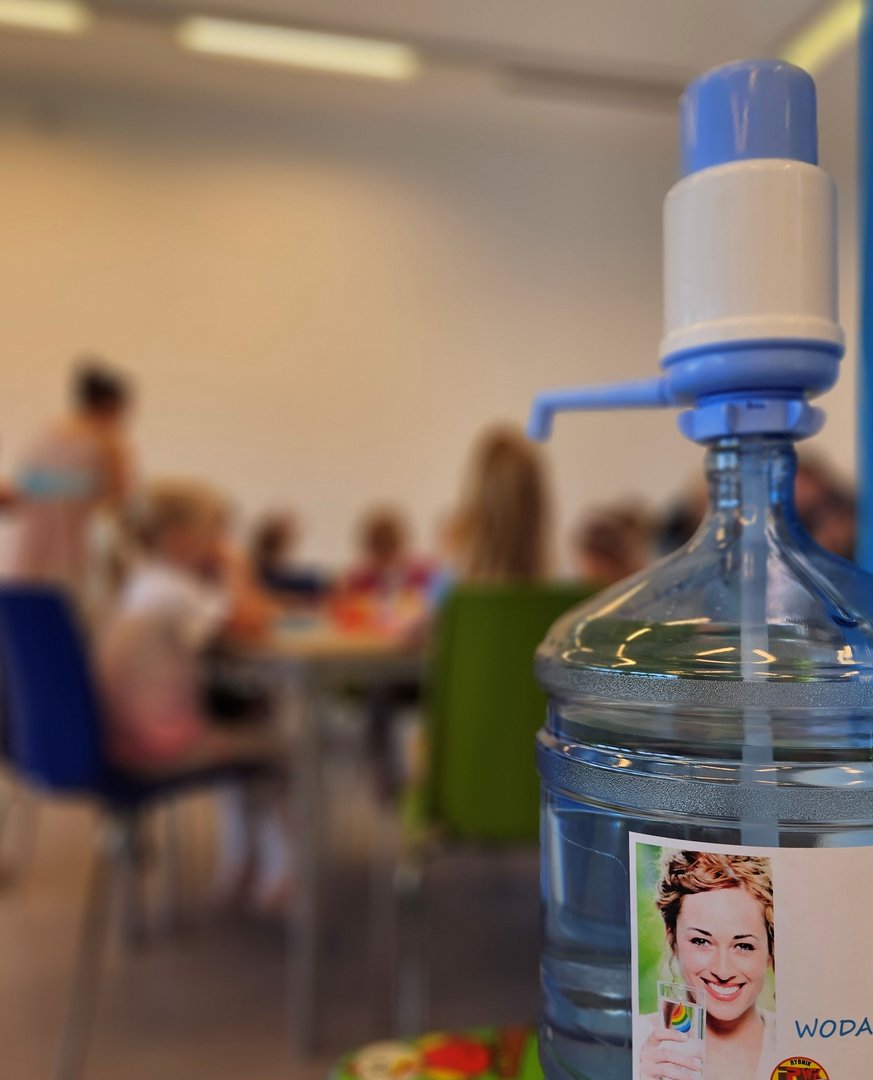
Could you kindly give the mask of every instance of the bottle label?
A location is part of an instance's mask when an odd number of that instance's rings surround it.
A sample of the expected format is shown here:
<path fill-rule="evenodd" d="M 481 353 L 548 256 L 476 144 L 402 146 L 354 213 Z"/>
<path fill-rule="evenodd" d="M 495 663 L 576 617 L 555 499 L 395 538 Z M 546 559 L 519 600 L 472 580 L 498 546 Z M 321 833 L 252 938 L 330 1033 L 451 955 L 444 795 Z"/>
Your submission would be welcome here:
<path fill-rule="evenodd" d="M 871 1075 L 873 1056 L 873 955 L 869 935 L 870 898 L 873 893 L 873 847 L 791 848 L 728 846 L 631 833 L 630 839 L 634 1080 L 659 1080 L 669 1074 L 696 1080 L 852 1080 Z"/>

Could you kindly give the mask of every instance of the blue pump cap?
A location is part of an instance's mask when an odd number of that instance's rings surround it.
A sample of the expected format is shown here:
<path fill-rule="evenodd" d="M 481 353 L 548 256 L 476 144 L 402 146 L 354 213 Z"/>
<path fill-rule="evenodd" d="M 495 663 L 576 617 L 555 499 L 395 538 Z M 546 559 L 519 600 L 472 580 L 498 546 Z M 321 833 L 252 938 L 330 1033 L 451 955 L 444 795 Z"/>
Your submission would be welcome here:
<path fill-rule="evenodd" d="M 764 158 L 785 158 L 814 164 L 818 163 L 817 140 L 816 95 L 814 80 L 801 68 L 781 60 L 756 60 L 731 63 L 715 68 L 691 83 L 683 95 L 680 104 L 682 174 L 686 175 L 710 167 L 738 160 Z"/>

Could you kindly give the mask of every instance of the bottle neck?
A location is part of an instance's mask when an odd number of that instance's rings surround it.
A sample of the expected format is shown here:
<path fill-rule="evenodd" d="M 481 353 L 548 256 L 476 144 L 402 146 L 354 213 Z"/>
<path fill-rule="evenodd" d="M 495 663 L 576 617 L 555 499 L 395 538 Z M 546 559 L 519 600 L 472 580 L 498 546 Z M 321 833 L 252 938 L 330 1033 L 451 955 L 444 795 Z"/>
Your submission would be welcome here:
<path fill-rule="evenodd" d="M 709 490 L 709 514 L 737 516 L 742 523 L 750 523 L 758 519 L 758 512 L 766 508 L 769 515 L 775 515 L 793 525 L 796 520 L 794 495 L 797 461 L 794 443 L 786 438 L 757 437 L 719 440 L 708 449 L 705 464 Z"/>

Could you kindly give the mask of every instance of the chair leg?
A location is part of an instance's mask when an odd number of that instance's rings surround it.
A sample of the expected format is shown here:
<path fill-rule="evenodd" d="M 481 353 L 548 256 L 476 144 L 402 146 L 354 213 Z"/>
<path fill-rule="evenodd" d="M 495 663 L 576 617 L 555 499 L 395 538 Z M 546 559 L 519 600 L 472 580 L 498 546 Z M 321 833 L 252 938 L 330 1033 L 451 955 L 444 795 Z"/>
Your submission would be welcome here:
<path fill-rule="evenodd" d="M 122 894 L 122 935 L 125 945 L 132 950 L 138 949 L 144 944 L 147 934 L 147 920 L 144 883 L 144 872 L 147 852 L 140 815 L 134 812 L 127 812 L 118 818 L 118 854 Z"/>
<path fill-rule="evenodd" d="M 181 809 L 178 803 L 173 801 L 166 806 L 163 814 L 164 836 L 163 867 L 163 900 L 164 906 L 163 923 L 169 932 L 177 933 L 185 927 L 187 921 L 186 900 L 186 883 L 182 856 L 181 831 Z"/>
<path fill-rule="evenodd" d="M 384 1033 L 393 1023 L 394 959 L 396 952 L 396 908 L 394 886 L 395 869 L 393 845 L 389 843 L 387 824 L 379 815 L 376 822 L 375 833 L 372 838 L 369 871 L 368 977 L 372 1012 L 372 1026 L 374 1033 Z"/>
<path fill-rule="evenodd" d="M 33 857 L 36 841 L 39 812 L 39 804 L 30 791 L 16 780 L 12 780 L 0 798 L 0 887 L 12 887 L 20 881 Z"/>
<path fill-rule="evenodd" d="M 318 1041 L 317 1023 L 319 1012 L 320 968 L 323 914 L 322 875 L 324 815 L 326 801 L 323 796 L 322 743 L 323 702 L 314 688 L 307 687 L 296 703 L 300 718 L 301 730 L 299 778 L 292 796 L 298 804 L 296 817 L 299 842 L 299 870 L 302 889 L 295 916 L 291 914 L 289 928 L 297 943 L 293 958 L 295 964 L 293 1007 L 295 1018 L 297 1050 L 304 1055 L 311 1055 Z M 289 697 L 288 708 L 294 707 L 294 699 Z"/>
<path fill-rule="evenodd" d="M 69 988 L 66 1010 L 52 1075 L 54 1080 L 77 1080 L 81 1077 L 99 995 L 102 966 L 112 911 L 112 896 L 116 867 L 123 856 L 127 838 L 128 822 L 110 818 L 103 830 L 95 854 L 81 927 L 77 955 Z"/>
<path fill-rule="evenodd" d="M 419 1032 L 426 1027 L 428 1012 L 428 975 L 425 897 L 425 879 L 426 863 L 422 854 L 403 858 L 398 866 L 394 878 L 394 913 L 391 952 L 393 1003 L 392 1032 L 399 1037 Z"/>
<path fill-rule="evenodd" d="M 19 793 L 18 785 L 11 781 L 8 785 L 4 783 L 2 792 L 0 792 L 0 886 L 7 886 L 13 883 L 17 875 L 14 867 L 9 860 L 7 850 L 8 844 L 7 837 L 8 827 Z"/>

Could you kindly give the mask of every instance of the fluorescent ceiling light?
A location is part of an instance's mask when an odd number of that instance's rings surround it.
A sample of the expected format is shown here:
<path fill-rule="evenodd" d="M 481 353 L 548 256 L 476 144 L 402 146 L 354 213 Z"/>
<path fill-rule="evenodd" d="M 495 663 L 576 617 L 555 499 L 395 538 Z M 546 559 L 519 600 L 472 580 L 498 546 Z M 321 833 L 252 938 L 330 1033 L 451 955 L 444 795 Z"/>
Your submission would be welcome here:
<path fill-rule="evenodd" d="M 419 58 L 411 48 L 398 43 L 199 16 L 193 16 L 180 21 L 176 38 L 184 48 L 198 52 L 350 75 L 357 75 L 397 81 L 413 78 L 420 70 Z"/>
<path fill-rule="evenodd" d="M 79 33 L 85 30 L 91 22 L 92 16 L 88 8 L 77 0 L 0 0 L 0 25 L 62 33 Z"/>
<path fill-rule="evenodd" d="M 822 69 L 843 49 L 852 43 L 857 37 L 864 11 L 864 0 L 835 0 L 782 48 L 781 57 L 813 73 Z"/>

